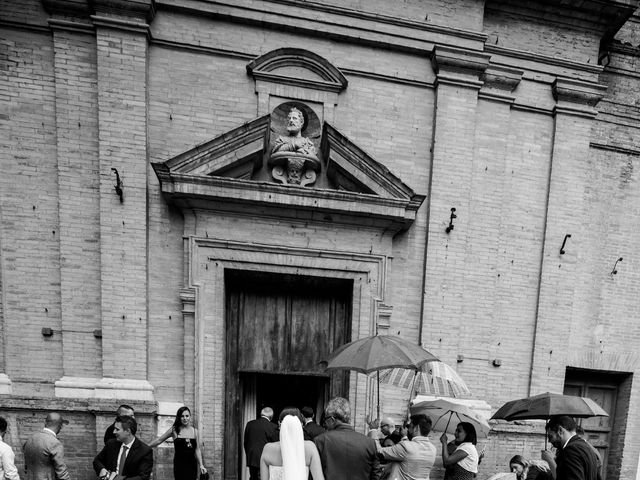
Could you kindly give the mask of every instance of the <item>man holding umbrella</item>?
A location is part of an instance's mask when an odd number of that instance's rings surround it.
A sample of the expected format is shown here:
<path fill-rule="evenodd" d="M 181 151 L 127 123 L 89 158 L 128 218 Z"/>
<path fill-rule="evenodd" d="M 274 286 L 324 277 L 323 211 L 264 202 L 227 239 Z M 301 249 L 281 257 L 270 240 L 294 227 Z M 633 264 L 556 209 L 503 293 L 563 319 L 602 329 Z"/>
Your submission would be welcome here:
<path fill-rule="evenodd" d="M 546 428 L 547 436 L 551 444 L 558 449 L 556 460 L 556 480 L 598 480 L 598 459 L 592 448 L 591 449 L 585 440 L 576 435 L 577 424 L 570 416 L 560 416 L 551 418 Z"/>

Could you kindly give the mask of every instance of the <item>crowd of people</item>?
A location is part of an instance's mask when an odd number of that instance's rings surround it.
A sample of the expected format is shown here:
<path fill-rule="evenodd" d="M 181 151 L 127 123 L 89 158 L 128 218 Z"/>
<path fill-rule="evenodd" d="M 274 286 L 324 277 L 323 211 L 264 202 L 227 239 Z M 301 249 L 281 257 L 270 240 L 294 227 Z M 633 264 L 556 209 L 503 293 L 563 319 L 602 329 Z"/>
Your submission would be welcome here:
<path fill-rule="evenodd" d="M 432 419 L 423 414 L 411 416 L 409 420 L 397 427 L 391 418 L 386 418 L 368 435 L 357 432 L 351 424 L 351 411 L 348 399 L 334 396 L 326 405 L 322 425 L 317 425 L 312 407 L 286 408 L 280 413 L 277 426 L 273 421 L 274 411 L 269 406 L 262 409 L 260 418 L 247 422 L 244 433 L 244 447 L 251 480 L 428 480 L 436 459 L 437 450 L 428 437 L 432 427 Z M 99 480 L 149 480 L 153 469 L 153 448 L 172 438 L 175 452 L 173 471 L 175 480 L 206 480 L 208 475 L 200 448 L 198 434 L 188 407 L 182 407 L 177 411 L 173 425 L 163 434 L 147 445 L 136 437 L 138 427 L 133 408 L 122 404 L 118 409 L 115 421 L 105 430 L 103 447 L 93 460 L 93 467 Z M 566 416 L 552 417 L 545 428 L 548 440 L 556 449 L 556 456 L 544 450 L 542 460 L 525 459 L 522 455 L 514 455 L 507 465 L 517 480 L 602 480 L 602 462 L 596 449 L 584 439 L 574 419 Z M 63 447 L 57 436 L 68 421 L 58 413 L 52 412 L 46 416 L 44 429 L 32 435 L 24 444 L 25 480 L 71 480 L 64 460 Z M 461 422 L 456 427 L 453 441 L 449 443 L 446 432 L 440 436 L 442 461 L 445 468 L 444 480 L 467 480 L 476 478 L 482 457 L 476 449 L 477 435 L 473 423 Z M 7 430 L 7 421 L 0 416 L 0 480 L 20 480 L 12 449 L 3 440 Z"/>

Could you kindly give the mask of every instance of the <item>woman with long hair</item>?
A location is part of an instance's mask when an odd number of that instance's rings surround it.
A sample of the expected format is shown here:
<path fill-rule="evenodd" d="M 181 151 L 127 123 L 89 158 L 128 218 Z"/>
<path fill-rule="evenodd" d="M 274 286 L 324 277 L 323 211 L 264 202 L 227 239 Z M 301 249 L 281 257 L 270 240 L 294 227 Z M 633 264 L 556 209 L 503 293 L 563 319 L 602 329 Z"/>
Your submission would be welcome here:
<path fill-rule="evenodd" d="M 445 480 L 473 480 L 478 472 L 479 457 L 475 446 L 477 443 L 477 436 L 475 428 L 471 423 L 466 422 L 462 422 L 457 425 L 455 432 L 455 450 L 450 454 L 447 447 L 447 434 L 444 432 L 440 439 L 442 444 L 442 453 L 443 463 L 446 469 L 445 476 Z"/>
<path fill-rule="evenodd" d="M 280 431 L 280 441 L 265 444 L 260 463 L 260 480 L 307 480 L 310 472 L 314 480 L 324 480 L 320 458 L 314 442 L 304 440 L 302 427 L 304 420 L 298 408 L 284 408 L 279 417 Z"/>
<path fill-rule="evenodd" d="M 207 472 L 202 460 L 202 456 L 198 439 L 198 431 L 192 424 L 191 410 L 188 407 L 184 406 L 179 408 L 176 414 L 174 424 L 164 434 L 153 441 L 148 446 L 154 448 L 170 438 L 170 436 L 173 440 L 175 453 L 173 468 L 175 480 L 197 480 L 199 475 Z"/>

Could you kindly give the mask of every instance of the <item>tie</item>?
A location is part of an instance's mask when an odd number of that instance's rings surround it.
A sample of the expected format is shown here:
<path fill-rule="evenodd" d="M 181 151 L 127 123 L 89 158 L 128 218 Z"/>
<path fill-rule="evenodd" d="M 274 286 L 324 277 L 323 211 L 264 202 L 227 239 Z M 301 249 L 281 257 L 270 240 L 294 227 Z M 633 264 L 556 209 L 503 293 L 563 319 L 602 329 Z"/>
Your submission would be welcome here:
<path fill-rule="evenodd" d="M 127 446 L 123 446 L 119 461 L 118 470 L 118 475 L 122 475 L 126 458 L 126 456 L 128 448 Z"/>

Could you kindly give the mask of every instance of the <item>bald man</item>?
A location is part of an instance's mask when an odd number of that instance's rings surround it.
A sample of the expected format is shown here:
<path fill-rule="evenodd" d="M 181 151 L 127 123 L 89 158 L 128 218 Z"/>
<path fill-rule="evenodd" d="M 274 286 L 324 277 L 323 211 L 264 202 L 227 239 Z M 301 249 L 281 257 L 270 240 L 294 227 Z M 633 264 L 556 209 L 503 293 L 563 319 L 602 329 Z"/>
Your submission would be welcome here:
<path fill-rule="evenodd" d="M 380 423 L 380 429 L 381 435 L 379 441 L 381 447 L 384 446 L 384 442 L 396 429 L 395 423 L 393 419 L 389 417 L 384 417 Z"/>
<path fill-rule="evenodd" d="M 25 466 L 26 480 L 69 480 L 70 478 L 68 470 L 64 460 L 63 444 L 56 438 L 62 428 L 63 424 L 69 424 L 58 412 L 51 412 L 46 417 L 44 429 L 31 436 L 24 445 Z"/>
<path fill-rule="evenodd" d="M 264 447 L 267 443 L 274 442 L 279 440 L 279 433 L 275 424 L 271 421 L 274 415 L 273 408 L 266 407 L 261 410 L 261 418 L 249 421 L 246 425 L 244 433 L 244 447 L 246 455 L 246 461 L 250 474 L 250 480 L 260 480 L 260 460 Z"/>

